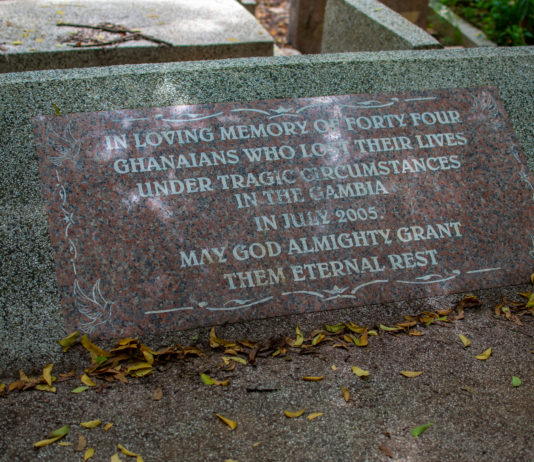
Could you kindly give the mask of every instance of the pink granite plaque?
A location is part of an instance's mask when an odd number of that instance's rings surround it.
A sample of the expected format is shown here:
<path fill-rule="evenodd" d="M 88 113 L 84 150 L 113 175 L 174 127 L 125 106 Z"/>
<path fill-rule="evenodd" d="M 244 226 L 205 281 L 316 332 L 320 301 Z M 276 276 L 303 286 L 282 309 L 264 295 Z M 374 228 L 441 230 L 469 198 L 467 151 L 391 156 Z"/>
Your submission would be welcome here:
<path fill-rule="evenodd" d="M 60 291 L 68 331 L 77 329 L 100 337 L 130 335 L 420 297 L 526 282 L 532 270 L 534 233 L 533 180 L 494 88 L 472 88 L 387 94 L 332 96 L 311 98 L 212 104 L 36 117 L 34 131 Z"/>

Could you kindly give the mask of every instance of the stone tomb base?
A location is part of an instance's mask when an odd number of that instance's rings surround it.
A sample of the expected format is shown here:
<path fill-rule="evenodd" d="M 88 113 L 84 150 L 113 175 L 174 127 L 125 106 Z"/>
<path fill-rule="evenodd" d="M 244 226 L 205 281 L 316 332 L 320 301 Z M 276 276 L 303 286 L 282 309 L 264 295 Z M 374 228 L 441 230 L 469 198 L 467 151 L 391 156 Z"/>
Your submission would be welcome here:
<path fill-rule="evenodd" d="M 22 1 L 0 1 L 0 15 L 4 20 L 0 24 L 0 45 L 4 49 L 0 57 L 0 72 L 14 72 L 32 70 L 98 66 L 107 65 L 263 56 L 271 56 L 273 52 L 273 40 L 248 11 L 234 0 L 159 0 L 137 1 L 114 0 L 110 1 L 96 0 L 67 3 L 56 0 L 48 1 Z M 133 35 L 116 33 L 90 28 L 57 26 L 61 23 L 96 26 L 105 24 L 108 29 L 123 27 L 131 31 L 138 31 L 148 38 L 116 42 Z"/>

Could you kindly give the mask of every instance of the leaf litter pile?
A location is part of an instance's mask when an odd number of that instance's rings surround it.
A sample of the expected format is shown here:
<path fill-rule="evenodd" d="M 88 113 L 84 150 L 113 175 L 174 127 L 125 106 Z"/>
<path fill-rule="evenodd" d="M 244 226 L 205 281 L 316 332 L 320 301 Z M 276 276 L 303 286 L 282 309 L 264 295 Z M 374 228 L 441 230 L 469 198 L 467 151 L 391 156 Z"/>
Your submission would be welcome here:
<path fill-rule="evenodd" d="M 349 321 L 325 326 L 314 330 L 306 337 L 297 325 L 294 336 L 259 342 L 248 340 L 227 340 L 218 337 L 213 327 L 209 334 L 209 348 L 222 352 L 219 370 L 226 372 L 234 370 L 238 366 L 256 365 L 259 358 L 276 358 L 289 359 L 292 354 L 306 355 L 316 353 L 318 348 L 327 345 L 336 349 L 364 348 L 369 346 L 372 338 L 387 335 L 422 336 L 424 330 L 434 325 L 449 325 L 464 318 L 465 310 L 480 307 L 480 301 L 474 295 L 467 295 L 453 308 L 422 312 L 416 315 L 406 315 L 402 321 L 391 325 L 361 326 Z M 97 389 L 105 383 L 120 382 L 127 384 L 129 380 L 147 376 L 158 370 L 164 370 L 166 364 L 194 357 L 201 357 L 205 352 L 194 346 L 172 345 L 155 350 L 133 338 L 120 339 L 112 349 L 105 350 L 96 345 L 86 336 L 75 332 L 58 342 L 66 353 L 74 345 L 80 345 L 88 351 L 92 361 L 79 378 L 81 385 L 72 389 L 71 393 L 82 393 L 92 388 Z M 57 377 L 52 375 L 54 364 L 47 364 L 39 376 L 30 376 L 19 370 L 19 379 L 8 386 L 0 383 L 0 396 L 6 392 L 34 390 L 55 393 L 57 384 L 75 379 L 77 372 L 60 373 Z M 534 292 L 519 293 L 525 300 L 521 302 L 515 302 L 504 299 L 495 309 L 495 317 L 503 319 L 522 325 L 522 318 L 527 315 L 534 316 Z M 60 441 L 70 431 L 66 425 L 48 434 L 47 438 L 34 443 L 35 449 L 55 443 L 66 447 L 73 444 Z M 230 379 L 219 380 L 203 372 L 198 379 L 205 385 L 227 387 Z M 95 453 L 94 448 L 86 448 L 87 442 L 79 432 L 76 451 L 84 451 L 84 461 L 90 459 Z M 214 415 L 231 430 L 237 429 L 237 422 L 219 414 Z M 137 462 L 142 462 L 142 457 L 118 443 L 117 448 L 124 455 L 136 458 Z M 352 372 L 363 381 L 371 374 L 358 366 L 352 366 Z M 284 410 L 285 417 L 293 419 L 305 415 L 306 409 L 296 411 Z M 100 420 L 79 423 L 81 427 L 91 429 L 102 425 Z M 417 378 L 424 371 L 399 371 L 405 378 Z M 432 424 L 426 424 L 412 429 L 412 436 L 418 436 Z M 488 359 L 492 352 L 491 347 L 474 357 L 482 361 Z M 322 381 L 324 376 L 303 376 L 302 380 L 312 382 Z M 464 348 L 470 347 L 471 342 L 466 336 L 459 334 L 460 342 Z M 341 394 L 347 403 L 350 399 L 349 388 L 341 387 Z M 308 422 L 318 418 L 324 413 L 312 412 L 307 417 Z M 515 387 L 521 386 L 521 380 L 513 375 L 511 384 Z M 162 389 L 155 389 L 153 400 L 159 400 L 162 396 Z M 119 454 L 111 456 L 112 461 L 120 461 Z M 114 423 L 108 423 L 103 428 L 106 432 Z"/>

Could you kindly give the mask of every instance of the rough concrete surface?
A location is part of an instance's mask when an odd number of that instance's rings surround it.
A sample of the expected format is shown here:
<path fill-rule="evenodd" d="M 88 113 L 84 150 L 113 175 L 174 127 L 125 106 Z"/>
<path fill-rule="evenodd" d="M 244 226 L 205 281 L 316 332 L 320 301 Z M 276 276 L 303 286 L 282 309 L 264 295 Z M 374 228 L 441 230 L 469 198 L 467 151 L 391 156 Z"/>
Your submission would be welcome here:
<path fill-rule="evenodd" d="M 231 58 L 255 56 L 273 56 L 273 40 L 250 13 L 235 0 L 198 0 L 191 2 L 184 0 L 149 0 L 143 2 L 123 0 L 80 2 L 66 3 L 58 0 L 46 1 L 13 0 L 0 2 L 0 16 L 6 20 L 0 22 L 0 43 L 3 51 L 0 55 L 0 72 L 17 72 L 31 70 L 175 61 Z M 148 40 L 132 40 L 112 45 L 81 48 L 72 45 L 85 44 L 84 38 L 105 42 L 115 40 L 123 36 L 104 31 L 75 27 L 57 27 L 58 22 L 96 26 L 102 23 L 125 27 L 173 45 L 169 46 Z"/>
<path fill-rule="evenodd" d="M 0 396 L 0 421 L 4 422 L 0 442 L 0 461 L 70 461 L 83 459 L 83 452 L 74 452 L 79 432 L 87 439 L 87 446 L 95 449 L 94 461 L 109 461 L 119 443 L 149 461 L 373 461 L 445 462 L 450 461 L 530 461 L 534 459 L 534 321 L 531 316 L 524 316 L 522 327 L 495 315 L 493 309 L 503 296 L 518 299 L 517 292 L 532 290 L 531 285 L 506 289 L 477 292 L 483 307 L 466 309 L 464 320 L 421 328 L 424 335 L 417 337 L 380 332 L 379 337 L 370 337 L 369 347 L 345 350 L 325 344 L 304 355 L 292 350 L 286 358 L 258 358 L 256 366 L 239 364 L 231 373 L 221 371 L 223 351 L 210 349 L 207 343 L 208 329 L 198 331 L 199 339 L 195 342 L 192 331 L 182 338 L 182 344 L 195 344 L 206 353 L 203 357 L 169 363 L 169 367 L 141 379 L 131 379 L 128 384 L 98 382 L 98 386 L 79 395 L 70 392 L 80 384 L 79 378 L 57 384 L 57 394 L 38 391 L 12 392 Z M 351 320 L 359 325 L 390 324 L 401 319 L 393 310 L 331 312 L 277 319 L 279 324 L 263 332 L 264 339 L 286 335 L 295 336 L 295 324 L 299 324 L 305 335 L 324 324 Z M 88 353 L 77 345 L 54 368 L 54 375 L 75 368 L 78 378 L 89 363 Z M 36 450 L 32 445 L 63 425 L 69 425 L 70 433 L 61 441 L 73 443 L 70 447 L 52 445 Z M 430 305 L 420 301 L 404 307 L 414 315 L 422 310 L 452 307 L 462 297 L 452 296 Z M 216 329 L 218 336 L 225 339 L 254 338 L 246 334 L 246 325 Z M 201 382 L 200 373 L 231 381 L 227 387 L 206 386 Z M 434 424 L 417 438 L 410 435 L 412 428 L 428 423 Z M 214 415 L 220 414 L 238 423 L 233 432 Z M 79 423 L 100 418 L 102 425 L 93 429 L 83 429 Z M 350 369 L 356 365 L 370 372 L 368 379 L 358 378 Z M 484 362 L 474 357 L 491 346 L 493 354 Z M 404 378 L 398 371 L 424 371 L 418 378 Z M 300 418 L 288 419 L 283 410 L 295 411 L 306 409 Z M 464 348 L 457 334 L 463 334 L 471 340 L 471 347 Z M 351 397 L 348 403 L 343 399 L 341 387 L 349 388 Z M 303 376 L 325 376 L 317 382 L 302 381 Z M 522 379 L 521 387 L 512 386 L 512 375 Z M 162 399 L 156 402 L 152 396 L 159 387 L 162 391 Z M 307 416 L 316 411 L 324 414 L 309 422 Z M 0 382 L 11 383 L 16 377 L 5 377 Z M 109 422 L 114 424 L 108 432 L 102 428 Z M 134 460 L 121 454 L 121 460 Z"/>

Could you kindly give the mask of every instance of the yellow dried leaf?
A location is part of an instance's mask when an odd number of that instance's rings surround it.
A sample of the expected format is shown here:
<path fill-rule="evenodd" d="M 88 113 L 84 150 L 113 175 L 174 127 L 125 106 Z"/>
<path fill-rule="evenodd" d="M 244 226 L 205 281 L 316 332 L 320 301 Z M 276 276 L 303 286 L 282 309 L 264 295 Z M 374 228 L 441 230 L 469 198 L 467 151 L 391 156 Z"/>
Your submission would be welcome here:
<path fill-rule="evenodd" d="M 44 39 L 41 37 L 40 37 L 35 40 L 37 43 L 41 43 Z M 65 349 L 64 351 L 66 351 Z"/>
<path fill-rule="evenodd" d="M 117 447 L 123 454 L 129 456 L 133 457 L 137 457 L 138 454 L 134 453 L 123 446 L 124 445 L 118 444 Z"/>
<path fill-rule="evenodd" d="M 325 335 L 323 334 L 319 334 L 315 336 L 312 341 L 312 345 L 316 345 L 323 341 L 325 339 Z"/>
<path fill-rule="evenodd" d="M 64 12 L 62 10 L 58 10 L 57 9 L 56 14 L 60 15 L 64 15 Z"/>
<path fill-rule="evenodd" d="M 215 329 L 214 327 L 210 330 L 209 339 L 210 343 L 210 347 L 215 349 L 216 348 L 222 347 L 229 348 L 233 348 L 237 345 L 233 342 L 218 338 L 215 333 Z"/>
<path fill-rule="evenodd" d="M 118 454 L 119 453 L 116 453 L 112 455 L 110 459 L 110 462 L 122 462 Z"/>
<path fill-rule="evenodd" d="M 290 411 L 284 410 L 284 414 L 289 418 L 297 418 L 301 416 L 305 413 L 305 409 L 301 409 L 303 410 L 295 411 Z"/>
<path fill-rule="evenodd" d="M 353 373 L 359 377 L 366 377 L 370 375 L 369 371 L 367 371 L 356 366 L 353 366 L 352 369 Z"/>
<path fill-rule="evenodd" d="M 228 365 L 230 362 L 231 361 L 237 362 L 246 366 L 247 362 L 244 358 L 238 357 L 233 357 L 223 356 L 222 358 L 225 364 Z"/>
<path fill-rule="evenodd" d="M 81 337 L 80 341 L 84 347 L 84 348 L 88 350 L 91 356 L 92 361 L 96 361 L 99 356 L 107 358 L 112 357 L 111 353 L 100 348 L 94 344 L 90 341 L 86 334 Z"/>
<path fill-rule="evenodd" d="M 403 329 L 399 327 L 390 327 L 380 324 L 379 328 L 387 332 L 395 332 Z"/>
<path fill-rule="evenodd" d="M 145 361 L 140 361 L 129 365 L 128 366 L 126 370 L 129 373 L 133 371 L 139 370 L 142 369 L 151 369 L 152 365 L 149 363 Z"/>
<path fill-rule="evenodd" d="M 85 462 L 94 456 L 95 452 L 96 451 L 92 448 L 89 448 L 85 451 L 83 461 Z"/>
<path fill-rule="evenodd" d="M 69 447 L 73 445 L 72 443 L 68 442 L 57 442 L 58 446 L 65 447 Z"/>
<path fill-rule="evenodd" d="M 471 345 L 471 341 L 465 336 L 461 334 L 458 334 L 458 335 L 464 346 L 465 347 L 467 348 L 468 347 Z"/>
<path fill-rule="evenodd" d="M 321 412 L 314 412 L 316 413 L 312 413 L 307 416 L 307 420 L 310 421 L 311 421 L 325 414 Z"/>
<path fill-rule="evenodd" d="M 337 370 L 337 366 L 333 365 L 332 364 L 331 368 L 334 372 L 335 371 Z"/>
<path fill-rule="evenodd" d="M 2 383 L 0 383 L 0 395 L 4 394 L 6 386 L 6 384 Z"/>
<path fill-rule="evenodd" d="M 417 330 L 410 330 L 408 333 L 408 335 L 415 336 L 421 336 L 423 335 L 421 331 Z"/>
<path fill-rule="evenodd" d="M 107 431 L 113 426 L 113 423 L 109 423 L 105 425 L 104 430 Z"/>
<path fill-rule="evenodd" d="M 350 398 L 350 391 L 345 387 L 341 387 L 343 397 L 346 402 L 349 402 Z"/>
<path fill-rule="evenodd" d="M 153 400 L 157 401 L 161 400 L 163 396 L 163 392 L 161 388 L 159 387 L 155 389 L 153 393 Z"/>
<path fill-rule="evenodd" d="M 42 440 L 35 443 L 34 442 L 34 447 L 37 448 L 43 447 L 51 444 L 59 440 L 59 439 L 63 437 L 61 436 L 51 438 Z"/>
<path fill-rule="evenodd" d="M 231 37 L 228 37 L 227 40 L 231 42 L 238 42 L 239 40 L 235 38 Z"/>
<path fill-rule="evenodd" d="M 82 427 L 90 429 L 94 428 L 98 426 L 102 423 L 100 419 L 96 419 L 91 421 L 81 422 L 80 424 Z"/>
<path fill-rule="evenodd" d="M 368 344 L 368 334 L 367 327 L 363 332 L 358 342 L 358 346 L 363 347 L 367 346 Z"/>
<path fill-rule="evenodd" d="M 23 43 L 22 41 L 18 40 L 16 41 L 12 41 L 11 44 L 17 46 L 22 45 Z M 49 442 L 48 444 L 50 444 Z"/>
<path fill-rule="evenodd" d="M 424 372 L 422 371 L 400 371 L 400 374 L 408 378 L 414 378 L 419 376 Z"/>
<path fill-rule="evenodd" d="M 294 346 L 300 346 L 303 344 L 304 338 L 304 337 L 299 327 L 300 326 L 296 326 L 296 332 L 297 336 L 295 342 L 294 341 Z"/>
<path fill-rule="evenodd" d="M 144 462 L 143 458 L 139 455 L 137 455 L 136 462 Z"/>
<path fill-rule="evenodd" d="M 97 384 L 93 381 L 91 379 L 88 375 L 84 373 L 80 378 L 81 382 L 85 385 L 91 387 L 97 386 L 95 385 Z"/>
<path fill-rule="evenodd" d="M 44 384 L 39 384 L 35 386 L 35 389 L 39 391 L 43 391 L 55 393 L 56 392 L 56 388 L 55 386 L 51 386 Z"/>
<path fill-rule="evenodd" d="M 54 365 L 52 364 L 47 364 L 43 369 L 42 375 L 48 386 L 51 387 L 52 385 L 52 379 L 51 372 L 53 368 Z"/>
<path fill-rule="evenodd" d="M 232 431 L 236 429 L 237 427 L 237 422 L 229 419 L 219 414 L 216 414 L 216 416 L 228 426 Z"/>
<path fill-rule="evenodd" d="M 261 441 L 257 441 L 259 442 L 255 442 L 253 445 L 252 443 L 252 447 L 257 447 L 263 443 Z"/>
<path fill-rule="evenodd" d="M 306 376 L 302 377 L 302 380 L 307 381 L 311 381 L 315 382 L 323 380 L 324 376 Z"/>
<path fill-rule="evenodd" d="M 490 347 L 482 353 L 476 356 L 476 359 L 481 360 L 486 360 L 490 357 L 492 352 L 492 348 Z"/>

